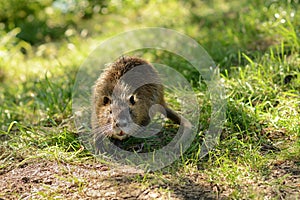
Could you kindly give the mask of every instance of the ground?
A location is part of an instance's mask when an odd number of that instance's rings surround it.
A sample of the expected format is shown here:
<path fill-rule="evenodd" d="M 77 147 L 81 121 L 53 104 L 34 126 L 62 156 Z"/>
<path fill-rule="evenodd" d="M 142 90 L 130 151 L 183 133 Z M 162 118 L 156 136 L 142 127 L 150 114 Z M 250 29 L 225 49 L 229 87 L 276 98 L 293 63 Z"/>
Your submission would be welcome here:
<path fill-rule="evenodd" d="M 158 177 L 154 174 L 145 172 L 128 166 L 110 166 L 103 164 L 89 162 L 89 164 L 79 163 L 68 163 L 38 159 L 34 159 L 26 162 L 22 162 L 18 167 L 8 171 L 0 170 L 0 198 L 5 199 L 106 199 L 228 199 L 232 189 L 221 184 L 215 184 L 209 181 L 209 177 L 205 174 L 205 170 L 200 170 L 195 173 L 187 173 L 184 175 L 163 173 Z M 300 190 L 300 166 L 291 161 L 289 162 L 276 162 L 269 166 L 270 170 L 269 174 L 262 179 L 258 178 L 238 187 L 241 193 L 251 190 L 258 191 L 263 194 L 266 199 L 278 198 L 283 199 L 295 199 L 299 198 Z M 274 181 L 281 181 L 281 185 L 273 184 Z"/>

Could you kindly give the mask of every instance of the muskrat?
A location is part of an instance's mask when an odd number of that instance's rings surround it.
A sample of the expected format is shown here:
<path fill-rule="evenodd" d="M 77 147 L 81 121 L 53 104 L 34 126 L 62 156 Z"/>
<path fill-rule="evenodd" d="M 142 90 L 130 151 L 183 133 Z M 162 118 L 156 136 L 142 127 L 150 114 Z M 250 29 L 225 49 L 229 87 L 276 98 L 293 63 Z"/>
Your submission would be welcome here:
<path fill-rule="evenodd" d="M 143 59 L 136 57 L 123 56 L 107 67 L 97 80 L 93 88 L 92 105 L 92 129 L 96 137 L 101 136 L 122 140 L 135 133 L 137 131 L 149 124 L 155 112 L 159 112 L 177 124 L 181 123 L 181 116 L 168 107 L 164 99 L 164 88 L 157 71 L 150 63 Z"/>

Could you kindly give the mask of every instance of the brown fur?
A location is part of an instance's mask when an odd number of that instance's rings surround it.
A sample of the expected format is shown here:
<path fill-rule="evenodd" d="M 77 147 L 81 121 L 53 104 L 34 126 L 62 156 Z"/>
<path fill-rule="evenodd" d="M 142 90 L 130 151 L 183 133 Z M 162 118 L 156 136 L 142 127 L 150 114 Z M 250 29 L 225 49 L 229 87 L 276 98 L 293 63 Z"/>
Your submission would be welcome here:
<path fill-rule="evenodd" d="M 180 116 L 168 107 L 167 106 L 164 99 L 164 89 L 157 72 L 151 64 L 144 60 L 136 57 L 122 57 L 115 62 L 108 66 L 95 83 L 93 90 L 93 97 L 92 102 L 93 106 L 92 125 L 92 129 L 98 134 L 103 134 L 106 136 L 115 138 L 121 140 L 127 137 L 128 133 L 122 132 L 118 125 L 118 120 L 122 118 L 123 109 L 127 107 L 132 120 L 136 125 L 145 126 L 150 123 L 149 108 L 154 105 L 157 104 L 164 108 L 166 116 L 178 124 L 180 124 Z M 142 73 L 143 77 L 147 77 L 147 79 L 154 80 L 153 83 L 143 85 L 135 90 L 131 91 L 132 86 L 135 84 L 135 80 L 126 82 L 120 85 L 120 81 L 125 74 L 131 70 L 141 65 L 146 67 Z"/>

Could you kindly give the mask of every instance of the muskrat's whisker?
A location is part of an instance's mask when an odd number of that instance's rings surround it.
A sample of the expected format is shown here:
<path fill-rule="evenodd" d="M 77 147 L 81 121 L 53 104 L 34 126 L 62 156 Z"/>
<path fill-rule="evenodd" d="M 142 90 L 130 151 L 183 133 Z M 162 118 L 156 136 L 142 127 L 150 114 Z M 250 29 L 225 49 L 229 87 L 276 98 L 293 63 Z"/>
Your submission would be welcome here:
<path fill-rule="evenodd" d="M 100 139 L 102 139 L 106 137 L 110 137 L 111 133 L 110 134 L 111 125 L 109 124 L 102 126 L 101 127 L 97 125 L 92 132 L 93 136 L 96 142 L 97 141 Z"/>

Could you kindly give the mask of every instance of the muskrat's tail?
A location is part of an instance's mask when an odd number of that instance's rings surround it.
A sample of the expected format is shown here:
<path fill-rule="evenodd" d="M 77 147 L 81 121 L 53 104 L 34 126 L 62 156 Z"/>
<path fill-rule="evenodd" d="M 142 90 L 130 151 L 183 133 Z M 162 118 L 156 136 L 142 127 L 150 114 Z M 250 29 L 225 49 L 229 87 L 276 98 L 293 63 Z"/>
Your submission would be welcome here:
<path fill-rule="evenodd" d="M 170 119 L 175 123 L 180 125 L 180 126 L 177 133 L 181 134 L 180 138 L 177 140 L 176 144 L 175 149 L 179 150 L 180 149 L 186 149 L 187 147 L 186 145 L 190 144 L 194 138 L 192 134 L 193 128 L 192 124 L 185 118 L 174 111 L 166 106 L 165 109 L 166 113 L 166 117 Z"/>
<path fill-rule="evenodd" d="M 176 113 L 176 112 L 169 108 L 170 107 L 165 106 L 166 116 L 166 117 L 170 119 L 175 123 L 180 125 L 181 123 L 181 119 L 180 115 Z"/>

